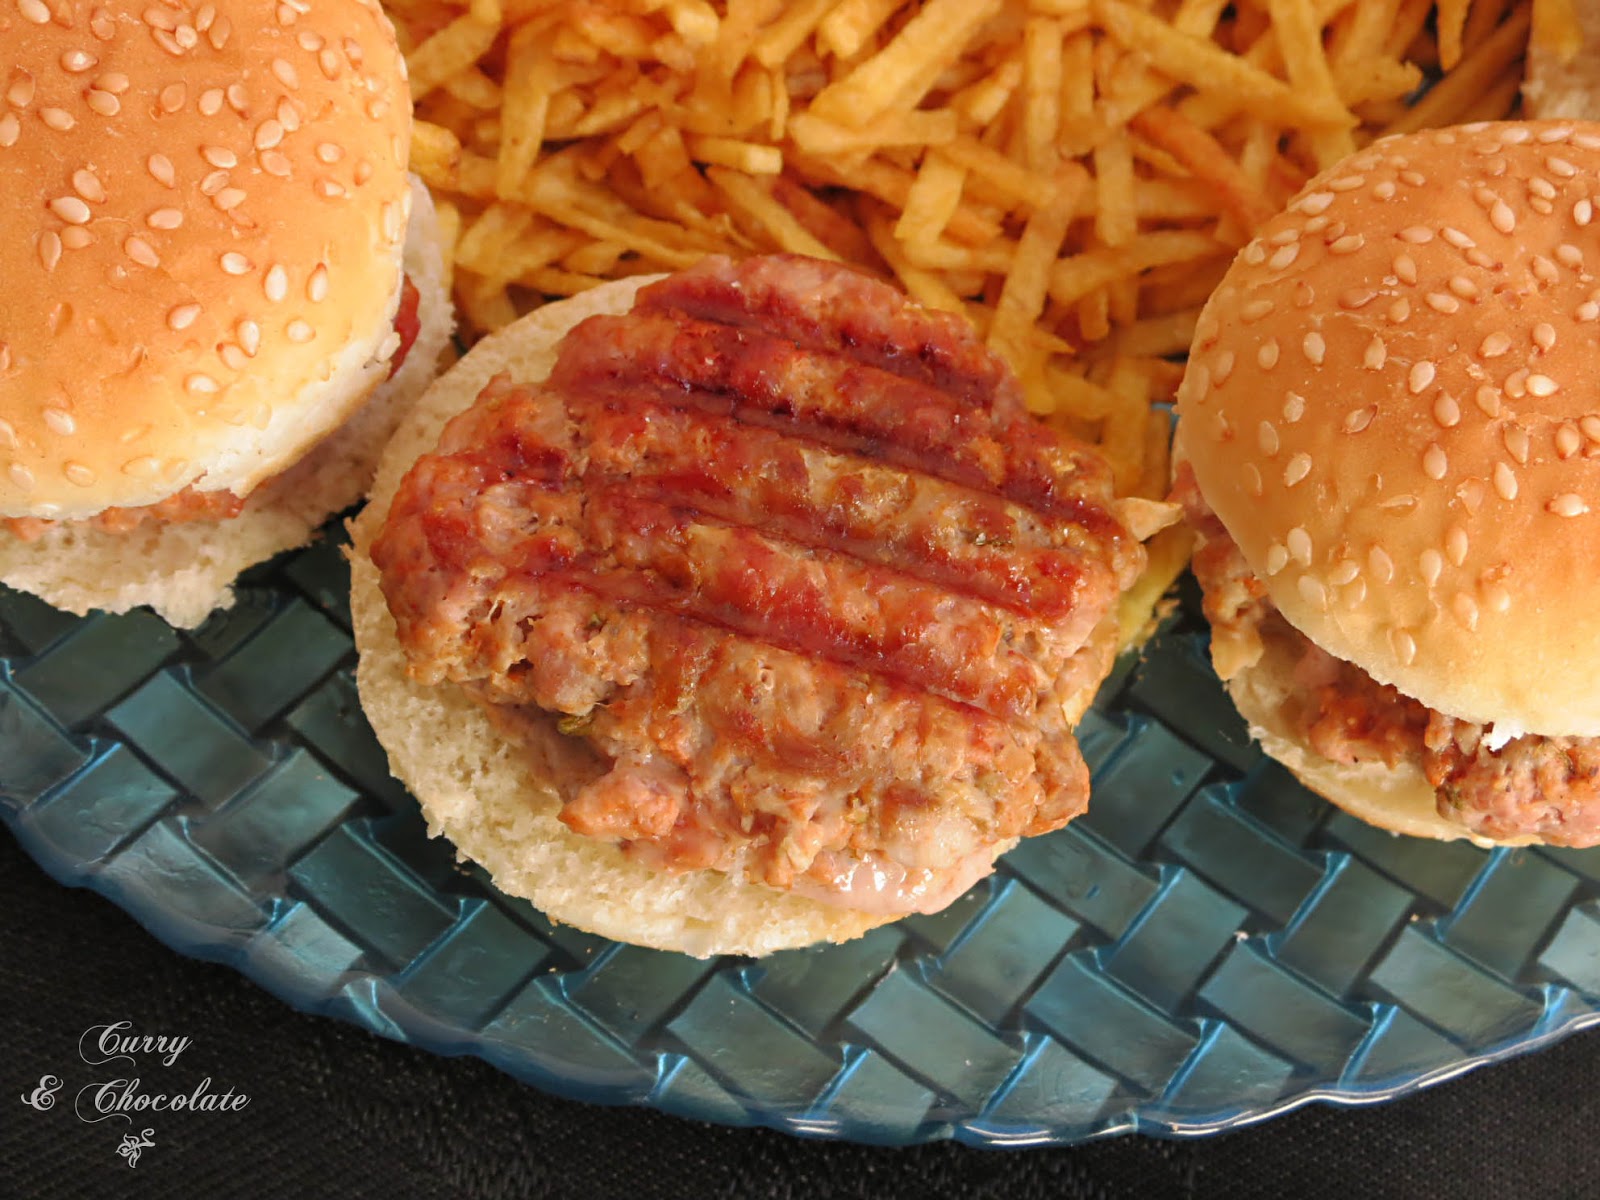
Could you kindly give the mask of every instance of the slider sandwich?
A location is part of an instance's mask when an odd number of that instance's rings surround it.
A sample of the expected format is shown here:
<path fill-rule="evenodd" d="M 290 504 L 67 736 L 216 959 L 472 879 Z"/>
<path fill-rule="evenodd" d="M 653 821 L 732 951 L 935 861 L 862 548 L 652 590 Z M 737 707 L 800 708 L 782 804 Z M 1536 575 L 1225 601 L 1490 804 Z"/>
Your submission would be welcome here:
<path fill-rule="evenodd" d="M 939 910 L 981 878 L 1018 838 L 1056 829 L 1085 808 L 1089 776 L 1071 732 L 1117 653 L 1116 601 L 1145 562 L 1134 509 L 1113 499 L 1107 462 L 1026 416 L 1014 377 L 958 317 L 919 309 L 890 287 L 832 263 L 781 255 L 735 263 L 719 258 L 654 282 L 622 281 L 546 307 L 481 342 L 428 392 L 385 455 L 371 503 L 354 525 L 353 607 L 361 700 L 397 775 L 418 797 L 434 831 L 553 918 L 613 938 L 696 954 L 751 953 L 850 937 L 907 913 Z"/>
<path fill-rule="evenodd" d="M 1311 787 L 1359 817 L 1397 832 L 1430 837 L 1585 846 L 1600 842 L 1600 685 L 1593 666 L 1600 639 L 1600 152 L 1600 125 L 1554 121 L 1484 124 L 1383 139 L 1317 177 L 1243 249 L 1201 315 L 1179 397 L 1179 494 L 1200 534 L 1194 562 L 1212 629 L 1212 661 L 1263 745 Z"/>
<path fill-rule="evenodd" d="M 440 248 L 426 192 L 406 175 L 411 116 L 403 63 L 389 21 L 372 0 L 282 0 L 278 3 L 89 0 L 16 0 L 0 18 L 0 173 L 0 581 L 74 612 L 150 605 L 176 625 L 193 625 L 230 599 L 230 583 L 242 568 L 306 541 L 328 516 L 358 500 L 400 411 L 427 385 L 451 324 Z"/>

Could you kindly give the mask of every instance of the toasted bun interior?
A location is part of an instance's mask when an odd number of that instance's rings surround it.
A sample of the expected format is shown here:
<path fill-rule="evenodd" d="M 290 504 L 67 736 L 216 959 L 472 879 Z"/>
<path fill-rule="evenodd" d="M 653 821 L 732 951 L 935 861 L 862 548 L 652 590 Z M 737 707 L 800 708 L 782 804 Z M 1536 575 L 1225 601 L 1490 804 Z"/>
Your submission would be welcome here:
<path fill-rule="evenodd" d="M 1242 251 L 1202 313 L 1178 402 L 1183 442 L 1202 492 L 1287 620 L 1323 649 L 1436 710 L 1514 734 L 1600 736 L 1600 689 L 1593 680 L 1600 619 L 1591 584 L 1600 555 L 1600 413 L 1594 399 L 1600 309 L 1595 290 L 1600 124 L 1533 122 L 1488 124 L 1383 139 L 1318 177 Z"/>
<path fill-rule="evenodd" d="M 585 745 L 555 733 L 553 722 L 529 720 L 526 739 L 511 740 L 458 687 L 422 687 L 411 680 L 369 552 L 404 473 L 417 458 L 433 448 L 446 421 L 472 404 L 485 384 L 501 370 L 526 383 L 545 378 L 555 361 L 557 344 L 568 330 L 590 314 L 627 312 L 643 279 L 611 283 L 539 310 L 478 343 L 460 363 L 438 380 L 404 422 L 383 457 L 369 504 L 352 525 L 352 606 L 361 702 L 398 778 L 418 799 L 433 834 L 448 837 L 464 857 L 483 865 L 503 892 L 525 898 L 553 919 L 611 938 L 702 957 L 720 954 L 759 954 L 822 941 L 845 941 L 893 918 L 850 911 L 706 870 L 678 874 L 649 869 L 627 858 L 613 845 L 575 834 L 559 821 L 558 787 L 566 778 L 599 769 Z"/>
<path fill-rule="evenodd" d="M 375 371 L 369 400 L 346 423 L 279 479 L 267 483 L 239 515 L 227 520 L 172 524 L 148 522 L 127 533 L 107 533 L 89 526 L 61 523 L 31 543 L 0 532 L 0 582 L 36 594 L 64 611 L 82 614 L 94 608 L 117 613 L 146 604 L 175 626 L 193 627 L 215 609 L 231 603 L 233 579 L 245 568 L 307 542 L 327 518 L 359 500 L 373 474 L 380 453 L 401 417 L 433 378 L 453 324 L 451 301 L 444 288 L 445 266 L 432 204 L 423 185 L 414 179 L 404 266 L 419 292 L 420 331 L 404 363 L 389 381 Z"/>

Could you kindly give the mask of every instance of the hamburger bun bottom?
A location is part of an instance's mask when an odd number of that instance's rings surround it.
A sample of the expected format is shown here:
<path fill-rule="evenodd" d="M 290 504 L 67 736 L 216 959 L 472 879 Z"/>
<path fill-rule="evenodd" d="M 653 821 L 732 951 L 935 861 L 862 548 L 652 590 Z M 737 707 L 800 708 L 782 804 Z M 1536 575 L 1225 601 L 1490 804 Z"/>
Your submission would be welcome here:
<path fill-rule="evenodd" d="M 1289 703 L 1294 694 L 1293 675 L 1300 653 L 1289 638 L 1263 637 L 1264 652 L 1256 664 L 1239 669 L 1227 683 L 1228 691 L 1263 751 L 1288 769 L 1306 787 L 1362 821 L 1395 834 L 1443 840 L 1467 839 L 1482 847 L 1531 844 L 1539 839 L 1525 838 L 1496 841 L 1478 836 L 1438 814 L 1435 792 L 1417 760 L 1404 760 L 1392 766 L 1380 761 L 1348 765 L 1334 762 L 1319 754 L 1296 733 L 1288 717 Z"/>
<path fill-rule="evenodd" d="M 145 604 L 175 627 L 198 626 L 212 611 L 232 605 L 232 582 L 242 570 L 309 541 L 327 518 L 357 502 L 365 491 L 381 451 L 407 408 L 429 384 L 453 326 L 452 306 L 445 288 L 445 264 L 433 207 L 425 187 L 413 177 L 411 218 L 404 249 L 404 268 L 419 292 L 420 332 L 400 369 L 387 381 L 381 364 L 367 369 L 369 396 L 347 421 L 284 474 L 263 485 L 265 496 L 230 520 L 181 523 L 147 522 L 126 533 L 114 534 L 71 522 L 58 524 L 33 543 L 0 532 L 0 582 L 38 596 L 58 608 L 81 616 L 94 608 L 117 614 Z"/>

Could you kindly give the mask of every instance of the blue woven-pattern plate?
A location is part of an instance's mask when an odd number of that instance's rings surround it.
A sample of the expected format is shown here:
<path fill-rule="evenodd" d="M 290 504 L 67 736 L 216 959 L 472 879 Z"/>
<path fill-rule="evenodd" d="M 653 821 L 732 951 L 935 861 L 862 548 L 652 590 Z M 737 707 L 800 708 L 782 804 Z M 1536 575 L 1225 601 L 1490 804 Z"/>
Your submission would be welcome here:
<path fill-rule="evenodd" d="M 1260 1119 L 1306 1101 L 1373 1102 L 1568 1033 L 1600 1014 L 1600 852 L 1498 851 L 1389 838 L 1327 807 L 1252 748 L 1207 664 L 1202 634 L 1181 611 L 1138 661 L 1123 662 L 1079 732 L 1096 780 L 1090 815 L 1007 856 L 998 872 L 942 914 L 906 920 L 843 946 L 710 962 L 618 945 L 552 923 L 456 863 L 448 845 L 428 839 L 414 802 L 392 780 L 356 705 L 343 559 L 328 541 L 251 574 L 235 608 L 184 634 L 145 613 L 76 619 L 0 588 L 0 813 L 24 845 L 57 879 L 103 892 L 179 951 L 229 963 L 288 1001 L 442 1053 L 476 1053 L 526 1081 L 580 1100 L 648 1105 L 692 1117 L 874 1142 L 1065 1143 L 1125 1131 L 1194 1135 Z"/>

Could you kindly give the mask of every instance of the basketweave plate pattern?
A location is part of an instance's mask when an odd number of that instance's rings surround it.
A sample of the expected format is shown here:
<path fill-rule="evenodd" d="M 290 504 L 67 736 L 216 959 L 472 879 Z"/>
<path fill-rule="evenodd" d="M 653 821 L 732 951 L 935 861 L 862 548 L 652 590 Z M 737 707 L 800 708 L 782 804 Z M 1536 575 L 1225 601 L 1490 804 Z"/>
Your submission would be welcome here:
<path fill-rule="evenodd" d="M 0 813 L 22 843 L 57 879 L 103 892 L 178 951 L 231 964 L 290 1003 L 443 1053 L 473 1052 L 525 1081 L 580 1100 L 647 1105 L 694 1118 L 874 1142 L 1067 1143 L 1117 1133 L 1202 1134 L 1261 1119 L 1309 1100 L 1371 1103 L 1567 1034 L 1600 1013 L 1600 853 L 1553 850 L 1499 851 L 1390 838 L 1331 810 L 1253 749 L 1209 668 L 1190 600 L 1137 661 L 1123 661 L 1079 732 L 1096 784 L 1090 813 L 1064 830 L 1027 842 L 947 912 L 905 920 L 846 945 L 708 962 L 611 943 L 550 922 L 527 904 L 504 896 L 427 833 L 414 801 L 392 779 L 356 704 L 343 559 L 332 539 L 250 574 L 235 606 L 186 634 L 145 613 L 77 619 L 0 588 Z"/>

